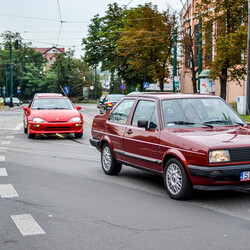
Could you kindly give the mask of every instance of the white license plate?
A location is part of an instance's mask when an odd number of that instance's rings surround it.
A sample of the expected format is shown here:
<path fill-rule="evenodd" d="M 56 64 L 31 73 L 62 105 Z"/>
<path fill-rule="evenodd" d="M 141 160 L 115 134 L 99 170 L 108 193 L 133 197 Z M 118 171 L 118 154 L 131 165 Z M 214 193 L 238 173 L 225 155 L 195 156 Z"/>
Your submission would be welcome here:
<path fill-rule="evenodd" d="M 241 172 L 240 177 L 240 181 L 246 181 L 250 180 L 250 171 L 243 171 L 245 172 Z"/>

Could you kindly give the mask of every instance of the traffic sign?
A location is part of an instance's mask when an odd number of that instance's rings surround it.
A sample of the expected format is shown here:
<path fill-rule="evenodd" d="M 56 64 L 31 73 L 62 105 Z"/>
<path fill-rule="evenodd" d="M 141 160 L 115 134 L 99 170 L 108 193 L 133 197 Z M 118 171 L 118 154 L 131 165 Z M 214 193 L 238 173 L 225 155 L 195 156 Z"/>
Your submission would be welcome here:
<path fill-rule="evenodd" d="M 92 84 L 89 88 L 90 90 L 94 90 L 94 86 Z"/>
<path fill-rule="evenodd" d="M 21 87 L 19 85 L 17 88 L 17 93 L 20 94 L 21 92 Z"/>
<path fill-rule="evenodd" d="M 70 87 L 69 86 L 65 86 L 64 88 L 65 94 L 69 94 L 70 92 Z"/>
<path fill-rule="evenodd" d="M 149 88 L 149 84 L 151 83 L 147 82 L 143 82 L 143 88 Z"/>
<path fill-rule="evenodd" d="M 126 85 L 124 84 L 123 84 L 120 86 L 121 90 L 125 90 L 126 89 Z"/>

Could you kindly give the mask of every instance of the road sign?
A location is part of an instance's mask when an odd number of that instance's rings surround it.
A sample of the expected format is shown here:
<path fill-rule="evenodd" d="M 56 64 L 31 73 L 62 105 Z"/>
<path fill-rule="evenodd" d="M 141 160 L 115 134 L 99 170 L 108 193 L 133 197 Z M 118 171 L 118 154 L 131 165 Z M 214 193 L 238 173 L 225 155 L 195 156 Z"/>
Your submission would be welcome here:
<path fill-rule="evenodd" d="M 127 89 L 126 88 L 126 85 L 124 84 L 123 84 L 119 87 L 123 90 Z"/>
<path fill-rule="evenodd" d="M 21 92 L 21 87 L 19 85 L 17 88 L 17 93 L 20 94 Z"/>
<path fill-rule="evenodd" d="M 151 83 L 147 82 L 143 82 L 143 88 L 149 88 L 149 84 Z"/>
<path fill-rule="evenodd" d="M 70 88 L 71 87 L 67 86 L 65 87 L 64 88 L 65 94 L 69 94 L 70 92 Z"/>
<path fill-rule="evenodd" d="M 94 86 L 92 84 L 89 88 L 90 90 L 94 90 Z"/>

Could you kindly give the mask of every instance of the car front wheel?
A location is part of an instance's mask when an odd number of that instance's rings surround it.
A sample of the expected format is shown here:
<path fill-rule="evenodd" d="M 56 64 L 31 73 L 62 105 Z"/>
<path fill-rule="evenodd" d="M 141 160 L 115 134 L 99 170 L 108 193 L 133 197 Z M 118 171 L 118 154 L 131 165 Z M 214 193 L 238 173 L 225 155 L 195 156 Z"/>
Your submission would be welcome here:
<path fill-rule="evenodd" d="M 117 175 L 121 170 L 122 165 L 118 163 L 117 162 L 114 157 L 111 150 L 110 145 L 109 147 L 108 143 L 105 143 L 102 148 L 101 157 L 101 162 L 103 170 L 107 175 Z"/>
<path fill-rule="evenodd" d="M 83 134 L 84 133 L 75 133 L 75 138 L 82 138 Z"/>
<path fill-rule="evenodd" d="M 29 131 L 29 123 L 27 126 L 27 135 L 29 139 L 31 139 L 35 138 L 35 134 L 31 134 Z"/>
<path fill-rule="evenodd" d="M 183 200 L 189 198 L 193 195 L 193 188 L 189 178 L 181 162 L 177 159 L 174 158 L 169 160 L 166 164 L 164 171 L 164 181 L 165 187 L 167 192 L 171 198 L 179 200 Z"/>

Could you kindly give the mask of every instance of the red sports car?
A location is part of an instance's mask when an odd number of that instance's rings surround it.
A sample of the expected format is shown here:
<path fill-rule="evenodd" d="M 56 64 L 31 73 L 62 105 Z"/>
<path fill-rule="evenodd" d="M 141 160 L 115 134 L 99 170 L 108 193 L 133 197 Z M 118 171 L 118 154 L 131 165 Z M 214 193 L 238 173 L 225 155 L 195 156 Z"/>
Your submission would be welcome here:
<path fill-rule="evenodd" d="M 82 108 L 79 106 L 74 107 L 71 101 L 66 97 L 59 94 L 51 94 L 36 94 L 33 99 L 30 103 L 28 107 L 24 107 L 24 116 L 23 120 L 24 124 L 24 132 L 28 134 L 28 138 L 34 138 L 36 134 L 46 134 L 63 133 L 61 134 L 70 133 L 74 133 L 76 138 L 82 138 L 83 134 L 83 118 L 79 110 Z"/>

